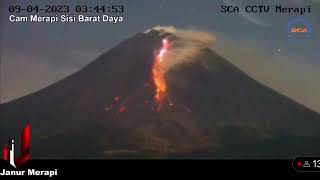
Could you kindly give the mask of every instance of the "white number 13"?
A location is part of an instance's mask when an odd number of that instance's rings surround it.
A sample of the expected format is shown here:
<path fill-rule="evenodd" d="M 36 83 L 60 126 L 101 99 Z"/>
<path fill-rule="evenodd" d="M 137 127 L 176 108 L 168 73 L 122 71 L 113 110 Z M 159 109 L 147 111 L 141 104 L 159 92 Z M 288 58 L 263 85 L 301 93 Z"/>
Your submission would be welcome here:
<path fill-rule="evenodd" d="M 314 160 L 313 162 L 314 164 L 315 169 L 316 168 L 320 168 L 320 160 Z"/>

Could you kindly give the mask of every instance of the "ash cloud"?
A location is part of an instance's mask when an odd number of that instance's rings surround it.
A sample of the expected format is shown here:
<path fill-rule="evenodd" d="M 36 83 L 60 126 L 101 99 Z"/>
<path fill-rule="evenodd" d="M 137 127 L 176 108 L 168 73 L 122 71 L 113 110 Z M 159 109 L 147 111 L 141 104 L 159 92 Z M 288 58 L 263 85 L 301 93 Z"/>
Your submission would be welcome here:
<path fill-rule="evenodd" d="M 169 38 L 170 46 L 168 52 L 165 57 L 166 63 L 161 63 L 164 72 L 166 72 L 176 65 L 192 62 L 196 59 L 195 57 L 201 53 L 201 50 L 205 48 L 211 48 L 215 41 L 215 37 L 208 32 L 200 30 L 192 29 L 177 29 L 172 26 L 155 26 L 152 30 L 160 31 L 160 35 L 165 34 L 163 33 L 168 33 L 172 34 L 175 38 Z M 148 31 L 145 32 L 148 33 Z"/>

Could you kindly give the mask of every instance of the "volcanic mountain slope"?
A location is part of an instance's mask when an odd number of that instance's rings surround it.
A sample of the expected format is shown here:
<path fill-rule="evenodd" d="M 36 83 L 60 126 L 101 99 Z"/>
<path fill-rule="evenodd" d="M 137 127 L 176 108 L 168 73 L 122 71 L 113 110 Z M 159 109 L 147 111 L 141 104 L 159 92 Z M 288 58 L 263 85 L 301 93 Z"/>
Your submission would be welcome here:
<path fill-rule="evenodd" d="M 276 158 L 287 158 L 299 155 L 320 155 L 320 115 L 308 109 L 288 98 L 262 85 L 249 77 L 213 51 L 204 48 L 194 61 L 174 67 L 166 75 L 168 90 L 173 106 L 165 103 L 160 112 L 154 111 L 153 100 L 155 89 L 152 84 L 151 71 L 156 52 L 161 46 L 162 38 L 173 35 L 167 34 L 160 35 L 158 31 L 152 31 L 146 34 L 140 33 L 124 41 L 99 57 L 93 62 L 78 72 L 42 90 L 8 103 L 0 105 L 0 138 L 1 144 L 5 144 L 9 138 L 17 139 L 23 127 L 29 122 L 31 126 L 32 156 L 36 158 L 117 158 L 121 157 L 148 158 Z"/>

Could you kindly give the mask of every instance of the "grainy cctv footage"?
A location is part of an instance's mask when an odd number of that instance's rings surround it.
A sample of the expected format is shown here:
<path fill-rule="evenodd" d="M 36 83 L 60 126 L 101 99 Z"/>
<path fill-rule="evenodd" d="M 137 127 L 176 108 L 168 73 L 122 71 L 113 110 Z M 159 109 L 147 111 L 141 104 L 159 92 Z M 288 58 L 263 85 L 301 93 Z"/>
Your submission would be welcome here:
<path fill-rule="evenodd" d="M 146 159 L 194 159 L 227 160 L 289 160 L 287 165 L 293 172 L 320 171 L 320 126 L 320 35 L 320 0 L 223 0 L 149 1 L 145 0 L 133 1 L 98 0 L 82 1 L 1 0 L 0 61 L 0 148 L 2 152 L 0 176 L 42 176 L 59 177 L 66 173 L 60 166 L 67 166 L 75 160 Z M 58 165 L 38 166 L 46 160 L 66 161 Z M 93 162 L 92 168 L 99 165 Z"/>

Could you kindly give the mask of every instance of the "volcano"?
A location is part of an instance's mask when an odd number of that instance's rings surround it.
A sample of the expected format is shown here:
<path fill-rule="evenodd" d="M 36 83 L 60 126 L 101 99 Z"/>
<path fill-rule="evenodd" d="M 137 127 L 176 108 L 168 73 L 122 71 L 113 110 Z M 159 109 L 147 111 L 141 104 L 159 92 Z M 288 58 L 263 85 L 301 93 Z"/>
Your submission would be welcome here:
<path fill-rule="evenodd" d="M 37 92 L 1 105 L 0 110 L 0 143 L 5 144 L 9 138 L 18 139 L 20 132 L 28 122 L 31 126 L 31 152 L 33 158 L 103 158 L 249 158 L 289 158 L 305 155 L 320 155 L 320 115 L 285 96 L 261 84 L 250 77 L 212 50 L 204 47 L 192 62 L 177 65 L 165 74 L 167 96 L 171 98 L 169 103 L 163 103 L 160 110 L 154 110 L 155 87 L 152 81 L 152 69 L 157 50 L 161 49 L 163 39 L 175 35 L 154 30 L 147 33 L 139 33 L 132 37 L 125 40 L 99 57 L 81 70 L 66 78 Z"/>

